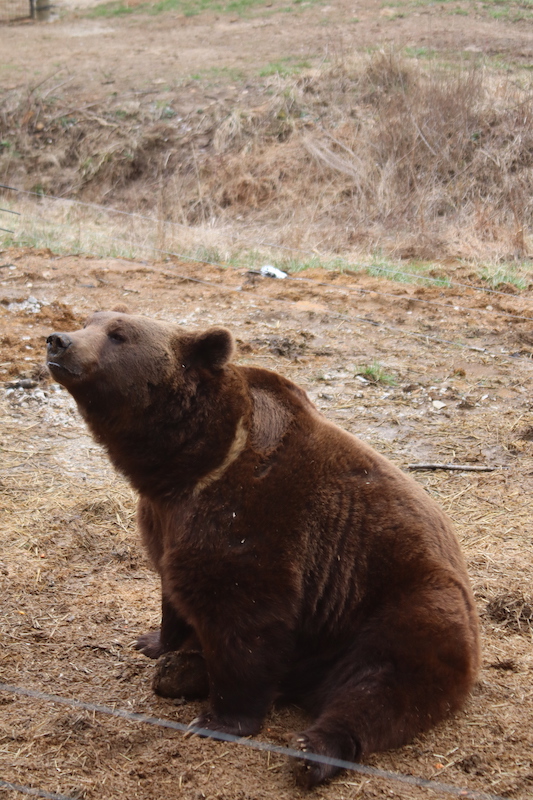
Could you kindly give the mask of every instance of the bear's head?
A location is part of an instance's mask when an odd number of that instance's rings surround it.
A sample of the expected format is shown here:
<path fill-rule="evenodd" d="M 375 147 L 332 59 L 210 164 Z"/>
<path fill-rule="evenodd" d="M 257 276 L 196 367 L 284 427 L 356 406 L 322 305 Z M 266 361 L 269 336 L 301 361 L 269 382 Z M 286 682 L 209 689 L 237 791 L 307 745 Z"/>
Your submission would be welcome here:
<path fill-rule="evenodd" d="M 206 379 L 222 370 L 233 352 L 233 341 L 230 332 L 223 328 L 213 328 L 198 334 L 186 332 L 176 325 L 116 311 L 94 313 L 81 330 L 67 333 L 53 333 L 47 339 L 47 365 L 54 378 L 72 394 L 83 413 L 92 410 L 96 412 L 126 411 L 138 413 L 150 406 L 154 398 L 162 400 L 167 392 L 194 391 L 194 386 L 202 377 Z"/>

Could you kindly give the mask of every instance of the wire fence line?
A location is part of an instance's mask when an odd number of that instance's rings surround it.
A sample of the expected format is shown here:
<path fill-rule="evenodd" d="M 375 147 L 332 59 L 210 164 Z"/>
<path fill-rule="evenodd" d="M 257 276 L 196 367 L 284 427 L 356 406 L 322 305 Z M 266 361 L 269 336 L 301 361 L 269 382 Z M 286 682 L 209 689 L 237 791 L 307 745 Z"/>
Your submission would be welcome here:
<path fill-rule="evenodd" d="M 505 800 L 501 796 L 460 787 L 416 776 L 389 771 L 358 763 L 297 750 L 292 748 L 212 730 L 140 713 L 60 696 L 10 684 L 0 683 L 0 691 L 28 697 L 35 699 L 120 718 L 136 723 L 142 723 L 165 728 L 184 733 L 193 733 L 203 738 L 208 738 L 247 747 L 252 749 L 333 766 L 358 773 L 373 778 L 387 780 L 431 790 L 435 792 L 468 800 Z M 36 795 L 61 800 L 75 800 L 61 795 L 46 793 Z M 26 793 L 34 794 L 42 790 L 32 790 Z M 19 787 L 16 791 L 23 790 L 28 787 Z"/>
<path fill-rule="evenodd" d="M 369 324 L 400 336 L 417 338 L 427 344 L 442 344 L 479 353 L 491 357 L 514 363 L 522 362 L 533 366 L 533 357 L 523 355 L 515 356 L 510 353 L 490 351 L 486 348 L 446 339 L 415 331 L 410 331 L 361 316 L 344 314 L 327 310 L 325 312 L 329 317 L 347 322 L 360 322 L 364 324 Z M 136 244 L 137 249 L 146 250 L 162 255 L 200 264 L 204 264 L 222 269 L 230 269 L 237 270 L 232 265 L 195 257 L 188 254 L 160 248 L 150 244 Z M 333 290 L 354 291 L 364 294 L 371 293 L 392 300 L 404 299 L 433 304 L 432 301 L 409 297 L 401 298 L 393 294 L 336 284 L 335 285 L 299 277 L 295 277 L 288 275 L 287 279 L 294 282 L 305 282 L 326 287 Z M 223 286 L 213 281 L 191 277 L 172 272 L 173 277 L 214 287 L 219 291 L 230 293 L 241 293 L 241 288 Z M 533 318 L 511 315 L 504 312 L 494 312 L 498 315 L 505 316 L 526 321 L 533 321 Z M 132 244 L 123 238 L 109 236 L 106 240 L 122 244 Z M 277 302 L 294 306 L 294 301 L 289 301 L 277 298 Z M 453 306 L 454 309 L 470 312 L 472 308 Z M 154 272 L 171 273 L 151 266 L 148 268 Z M 52 223 L 57 226 L 66 228 L 70 226 L 65 223 Z M 78 247 L 78 251 L 90 254 L 91 250 Z M 451 306 L 444 304 L 435 304 L 449 310 Z M 43 218 L 30 218 L 46 222 Z M 246 270 L 247 273 L 254 273 L 254 270 Z"/>
<path fill-rule="evenodd" d="M 36 797 L 45 798 L 48 800 L 79 800 L 79 798 L 75 798 L 62 794 L 55 793 L 40 789 L 17 784 L 0 779 L 0 790 L 12 791 Z"/>
<path fill-rule="evenodd" d="M 36 192 L 6 185 L 0 183 L 0 189 L 10 190 L 16 193 L 35 197 L 41 200 L 45 199 L 74 205 L 100 211 L 106 214 L 115 214 L 136 219 L 140 219 L 156 225 L 169 225 L 189 231 L 195 230 L 192 226 L 172 220 L 164 220 L 133 212 L 129 212 L 109 206 L 86 202 L 74 199 Z M 414 281 L 424 281 L 441 286 L 443 280 L 432 276 L 418 275 L 379 265 L 371 265 L 354 262 L 341 256 L 337 256 L 332 259 L 350 268 L 363 269 L 372 268 L 382 273 L 407 277 Z M 223 234 L 229 238 L 246 243 L 255 247 L 262 247 L 280 250 L 290 253 L 298 253 L 315 258 L 320 258 L 326 261 L 331 257 L 319 252 L 315 249 L 311 250 L 268 242 L 258 242 L 257 240 L 248 238 L 238 233 L 233 232 Z M 451 281 L 446 286 L 457 288 L 464 288 L 479 292 L 505 297 L 509 297 L 510 293 L 471 284 Z M 224 267 L 231 268 L 229 263 Z"/>
<path fill-rule="evenodd" d="M 33 12 L 33 2 L 30 0 L 0 0 L 0 23 L 6 23 L 24 19 L 31 17 Z"/>
<path fill-rule="evenodd" d="M 404 297 L 382 291 L 343 284 L 331 284 L 314 279 L 286 274 L 289 280 L 327 288 L 331 290 L 364 295 L 372 295 L 394 301 L 401 299 L 411 302 L 443 309 L 448 311 L 452 308 L 456 311 L 472 312 L 471 308 L 459 305 L 453 305 L 423 298 L 410 296 Z M 155 245 L 138 243 L 134 246 L 140 249 L 148 249 L 163 255 L 171 255 L 180 259 L 236 271 L 238 268 L 227 262 L 221 262 L 195 257 L 186 253 L 180 253 L 156 247 Z M 476 309 L 490 316 L 496 316 L 517 321 L 526 321 L 533 322 L 533 317 L 511 313 L 490 308 Z M 45 224 L 52 224 L 57 227 L 66 228 L 72 227 L 67 223 L 51 222 L 45 218 L 26 214 L 22 215 L 18 212 L 11 212 L 35 222 L 41 222 Z M 131 241 L 122 237 L 106 236 L 106 240 L 125 245 L 131 245 Z M 392 273 L 406 275 L 426 281 L 426 276 L 414 276 L 410 273 L 401 273 L 391 270 L 387 270 Z M 491 291 L 482 287 L 470 287 L 464 284 L 465 288 L 475 289 L 482 292 Z M 153 224 L 159 224 L 163 221 L 155 219 Z M 498 293 L 506 297 L 510 297 L 508 293 Z M 139 216 L 140 218 L 151 221 L 150 218 Z M 363 265 L 352 265 L 361 269 Z M 458 284 L 448 284 L 452 286 L 462 286 Z M 15 233 L 1 228 L 7 232 Z"/>

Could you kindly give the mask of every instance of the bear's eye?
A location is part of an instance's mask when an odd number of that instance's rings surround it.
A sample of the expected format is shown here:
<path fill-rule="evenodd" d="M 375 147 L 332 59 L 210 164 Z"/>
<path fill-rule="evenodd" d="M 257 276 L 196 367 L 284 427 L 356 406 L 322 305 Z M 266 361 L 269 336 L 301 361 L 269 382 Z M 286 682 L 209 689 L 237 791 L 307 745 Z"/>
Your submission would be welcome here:
<path fill-rule="evenodd" d="M 119 331 L 111 331 L 108 333 L 108 337 L 113 341 L 119 343 L 125 342 L 126 340 L 125 336 Z"/>

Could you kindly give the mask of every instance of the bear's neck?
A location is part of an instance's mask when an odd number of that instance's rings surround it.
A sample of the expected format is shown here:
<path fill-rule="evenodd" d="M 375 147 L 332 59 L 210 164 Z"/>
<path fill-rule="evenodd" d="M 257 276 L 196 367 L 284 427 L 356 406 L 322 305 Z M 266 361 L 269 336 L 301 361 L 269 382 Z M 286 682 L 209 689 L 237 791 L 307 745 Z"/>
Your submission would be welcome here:
<path fill-rule="evenodd" d="M 224 472 L 244 449 L 251 423 L 251 401 L 246 392 L 214 394 L 213 404 L 203 393 L 198 392 L 185 409 L 171 393 L 138 415 L 132 415 L 126 426 L 122 417 L 105 421 L 99 415 L 87 421 L 96 440 L 104 445 L 115 468 L 125 476 L 136 491 L 155 501 L 171 501 L 192 493 L 206 486 Z"/>

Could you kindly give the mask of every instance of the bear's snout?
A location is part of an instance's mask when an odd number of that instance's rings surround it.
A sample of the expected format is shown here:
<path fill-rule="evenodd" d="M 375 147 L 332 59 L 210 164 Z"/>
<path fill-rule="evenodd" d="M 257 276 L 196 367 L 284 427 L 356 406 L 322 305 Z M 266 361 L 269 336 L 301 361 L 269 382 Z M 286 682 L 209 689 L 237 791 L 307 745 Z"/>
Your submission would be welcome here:
<path fill-rule="evenodd" d="M 53 375 L 60 383 L 64 383 L 65 379 L 69 376 L 78 378 L 82 371 L 79 363 L 79 358 L 73 352 L 76 348 L 70 346 L 74 344 L 74 340 L 68 333 L 53 333 L 47 337 L 47 365 Z"/>
<path fill-rule="evenodd" d="M 72 343 L 72 339 L 68 334 L 62 333 L 53 333 L 47 337 L 47 347 L 49 355 L 61 355 Z"/>

